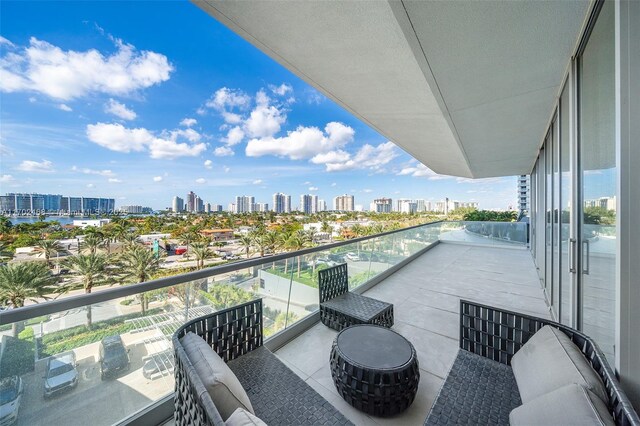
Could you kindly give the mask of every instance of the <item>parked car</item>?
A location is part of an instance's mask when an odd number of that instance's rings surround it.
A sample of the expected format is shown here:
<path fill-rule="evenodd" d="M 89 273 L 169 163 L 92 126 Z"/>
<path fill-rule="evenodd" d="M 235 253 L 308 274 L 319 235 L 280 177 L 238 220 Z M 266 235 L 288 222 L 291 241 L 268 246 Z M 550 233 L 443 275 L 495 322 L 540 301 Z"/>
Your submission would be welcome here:
<path fill-rule="evenodd" d="M 346 260 L 355 261 L 360 261 L 360 258 L 356 253 L 350 252 L 346 254 L 345 258 Z"/>
<path fill-rule="evenodd" d="M 17 420 L 23 392 L 23 380 L 18 376 L 11 376 L 0 380 L 0 426 L 6 426 L 14 424 Z"/>
<path fill-rule="evenodd" d="M 313 263 L 316 267 L 321 265 L 325 265 L 328 267 L 332 267 L 338 265 L 338 262 L 331 260 L 327 258 L 318 258 Z"/>
<path fill-rule="evenodd" d="M 114 335 L 103 338 L 99 347 L 99 357 L 101 376 L 102 380 L 109 377 L 114 377 L 118 372 L 130 370 L 130 360 L 128 350 L 125 346 L 120 335 Z"/>
<path fill-rule="evenodd" d="M 148 379 L 152 379 L 173 372 L 174 368 L 174 358 L 172 349 L 167 349 L 167 350 L 153 354 L 146 358 L 145 362 L 142 369 L 143 376 Z"/>
<path fill-rule="evenodd" d="M 230 254 L 226 254 L 221 258 L 224 260 L 236 260 L 240 258 L 237 255 L 228 253 Z"/>
<path fill-rule="evenodd" d="M 46 369 L 44 387 L 44 397 L 47 398 L 56 394 L 75 388 L 78 383 L 78 374 L 75 353 L 71 352 L 67 352 L 62 354 L 56 355 L 49 358 L 46 365 Z"/>

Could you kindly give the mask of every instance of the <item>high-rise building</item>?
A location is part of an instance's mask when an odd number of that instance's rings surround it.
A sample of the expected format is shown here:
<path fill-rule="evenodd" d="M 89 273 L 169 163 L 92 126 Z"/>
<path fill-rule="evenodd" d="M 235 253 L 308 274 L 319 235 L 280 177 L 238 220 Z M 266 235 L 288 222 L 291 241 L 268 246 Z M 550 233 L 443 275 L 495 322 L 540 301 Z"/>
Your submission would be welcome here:
<path fill-rule="evenodd" d="M 198 196 L 196 196 L 195 199 L 195 211 L 198 213 L 203 213 L 204 211 L 204 201 Z"/>
<path fill-rule="evenodd" d="M 182 212 L 184 209 L 184 199 L 181 198 L 177 196 L 176 195 L 173 199 L 172 204 L 172 211 L 175 212 Z"/>
<path fill-rule="evenodd" d="M 300 196 L 300 211 L 305 214 L 313 214 L 317 212 L 317 207 L 318 199 L 317 195 L 304 194 Z"/>
<path fill-rule="evenodd" d="M 216 204 L 212 206 L 212 211 L 215 212 L 222 212 L 223 210 L 223 206 L 219 204 Z"/>
<path fill-rule="evenodd" d="M 415 200 L 416 206 L 416 211 L 419 212 L 431 211 L 431 204 L 430 202 L 423 199 L 417 199 Z"/>
<path fill-rule="evenodd" d="M 191 191 L 187 194 L 186 201 L 186 205 L 187 203 L 186 210 L 191 213 L 192 213 L 196 211 L 196 203 L 195 198 L 196 200 L 196 194 L 192 191 Z"/>
<path fill-rule="evenodd" d="M 96 214 L 111 213 L 115 211 L 115 200 L 111 198 L 71 197 L 67 197 L 55 194 L 33 194 L 9 193 L 2 197 L 0 202 L 3 211 L 23 212 L 32 214 L 45 212 L 56 213 Z"/>
<path fill-rule="evenodd" d="M 327 209 L 327 205 L 325 200 L 323 199 L 319 199 L 318 202 L 318 212 L 326 211 Z"/>
<path fill-rule="evenodd" d="M 212 205 L 209 203 L 205 203 L 205 207 L 204 205 L 205 211 L 207 213 L 211 213 L 212 211 Z"/>
<path fill-rule="evenodd" d="M 517 180 L 518 202 L 520 212 L 528 212 L 529 208 L 529 202 L 530 182 L 529 175 L 520 175 Z"/>
<path fill-rule="evenodd" d="M 272 208 L 275 213 L 291 213 L 291 196 L 281 193 L 273 193 L 273 199 Z"/>
<path fill-rule="evenodd" d="M 417 209 L 417 204 L 415 201 L 408 199 L 400 199 L 402 200 L 398 200 L 398 211 L 401 213 L 411 214 L 416 213 Z"/>
<path fill-rule="evenodd" d="M 378 213 L 390 213 L 392 210 L 392 198 L 381 198 L 379 199 L 374 199 L 370 206 L 370 211 Z"/>
<path fill-rule="evenodd" d="M 334 210 L 341 211 L 354 211 L 354 196 L 345 194 L 344 195 L 338 196 L 334 198 Z"/>
<path fill-rule="evenodd" d="M 269 207 L 268 203 L 256 203 L 255 206 L 254 211 L 259 212 L 267 212 L 269 211 Z"/>
<path fill-rule="evenodd" d="M 235 213 L 250 213 L 254 211 L 255 205 L 255 197 L 251 196 L 237 196 L 235 204 Z"/>

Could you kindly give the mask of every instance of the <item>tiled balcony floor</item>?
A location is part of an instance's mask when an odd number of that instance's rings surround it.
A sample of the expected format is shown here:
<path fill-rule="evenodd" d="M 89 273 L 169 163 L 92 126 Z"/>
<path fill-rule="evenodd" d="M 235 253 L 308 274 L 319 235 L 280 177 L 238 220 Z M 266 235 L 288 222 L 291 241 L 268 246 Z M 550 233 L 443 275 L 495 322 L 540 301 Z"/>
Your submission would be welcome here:
<path fill-rule="evenodd" d="M 530 253 L 526 250 L 480 247 L 441 243 L 365 293 L 365 294 L 394 304 L 395 322 L 393 329 L 407 338 L 416 347 L 421 371 L 421 377 L 418 393 L 412 406 L 400 416 L 386 419 L 367 416 L 348 405 L 338 394 L 332 381 L 329 368 L 329 356 L 331 344 L 337 333 L 322 324 L 318 324 L 280 349 L 276 353 L 288 366 L 353 422 L 358 425 L 422 425 L 429 410 L 457 353 L 458 347 L 459 319 L 458 314 L 460 298 L 543 317 L 549 318 L 536 270 Z"/>

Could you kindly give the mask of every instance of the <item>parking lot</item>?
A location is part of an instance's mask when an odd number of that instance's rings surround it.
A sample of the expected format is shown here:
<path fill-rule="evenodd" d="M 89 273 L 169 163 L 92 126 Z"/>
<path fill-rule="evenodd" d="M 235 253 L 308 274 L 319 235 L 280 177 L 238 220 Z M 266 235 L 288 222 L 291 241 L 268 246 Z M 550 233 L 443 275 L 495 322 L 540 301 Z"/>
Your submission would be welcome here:
<path fill-rule="evenodd" d="M 151 354 L 167 348 L 166 340 L 154 339 L 157 331 L 154 330 L 142 333 L 128 333 L 121 336 L 129 352 L 132 368 L 115 378 L 102 381 L 100 377 L 100 365 L 98 361 L 98 342 L 75 349 L 79 379 L 77 387 L 55 396 L 45 399 L 43 395 L 46 360 L 38 361 L 34 372 L 23 375 L 24 392 L 17 424 L 27 426 L 39 424 L 79 426 L 94 425 L 110 425 L 137 411 L 173 391 L 173 375 L 170 371 L 163 375 L 158 375 L 152 380 L 146 379 L 142 373 L 143 359 Z"/>

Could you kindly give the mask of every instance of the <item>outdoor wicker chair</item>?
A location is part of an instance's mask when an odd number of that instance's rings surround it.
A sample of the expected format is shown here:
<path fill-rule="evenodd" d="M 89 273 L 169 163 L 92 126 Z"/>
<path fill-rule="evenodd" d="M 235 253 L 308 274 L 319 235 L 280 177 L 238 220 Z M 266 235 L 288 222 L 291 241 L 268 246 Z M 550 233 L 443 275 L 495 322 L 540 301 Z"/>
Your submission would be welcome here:
<path fill-rule="evenodd" d="M 352 425 L 345 417 L 263 345 L 262 299 L 258 299 L 204 316 L 188 322 L 176 331 L 172 337 L 175 357 L 175 404 L 174 419 L 177 426 L 223 426 L 225 422 L 186 352 L 181 340 L 187 333 L 192 332 L 204 339 L 233 372 L 246 392 L 256 416 L 269 425 Z"/>
<path fill-rule="evenodd" d="M 485 424 L 500 425 L 509 425 L 509 415 L 512 410 L 522 405 L 520 393 L 511 365 L 512 358 L 537 331 L 548 325 L 556 328 L 566 335 L 585 357 L 593 370 L 601 378 L 608 397 L 607 408 L 617 426 L 640 426 L 640 420 L 616 378 L 604 355 L 591 338 L 567 326 L 548 320 L 462 300 L 460 306 L 460 350 L 425 421 L 425 425 Z"/>
<path fill-rule="evenodd" d="M 357 294 L 349 291 L 347 263 L 318 271 L 319 281 L 320 317 L 323 324 L 338 331 L 355 324 L 375 324 L 390 328 L 394 323 L 393 308 L 392 304 Z"/>

